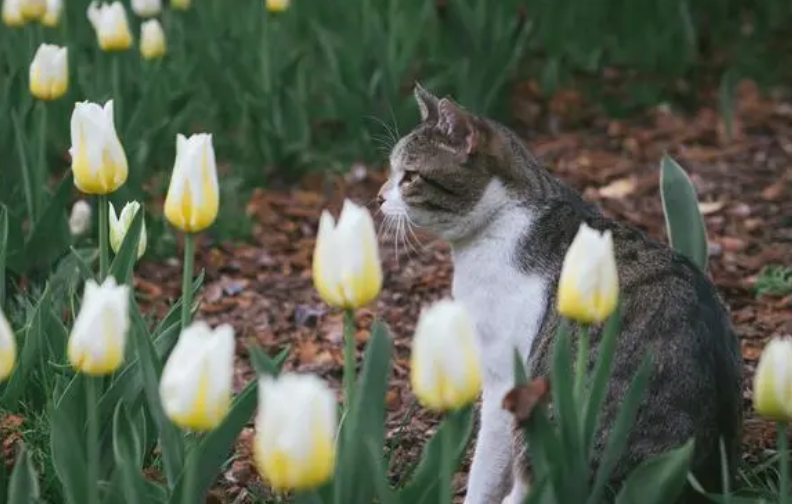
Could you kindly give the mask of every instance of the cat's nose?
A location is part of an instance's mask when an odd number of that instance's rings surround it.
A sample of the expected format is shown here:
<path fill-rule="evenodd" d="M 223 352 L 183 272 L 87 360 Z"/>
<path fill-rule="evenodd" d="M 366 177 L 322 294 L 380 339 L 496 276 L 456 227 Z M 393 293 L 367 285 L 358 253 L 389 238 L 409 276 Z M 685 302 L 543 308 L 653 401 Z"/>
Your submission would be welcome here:
<path fill-rule="evenodd" d="M 381 187 L 378 192 L 376 199 L 377 205 L 381 206 L 385 201 L 385 194 L 386 192 L 388 187 L 388 183 L 384 183 Z"/>

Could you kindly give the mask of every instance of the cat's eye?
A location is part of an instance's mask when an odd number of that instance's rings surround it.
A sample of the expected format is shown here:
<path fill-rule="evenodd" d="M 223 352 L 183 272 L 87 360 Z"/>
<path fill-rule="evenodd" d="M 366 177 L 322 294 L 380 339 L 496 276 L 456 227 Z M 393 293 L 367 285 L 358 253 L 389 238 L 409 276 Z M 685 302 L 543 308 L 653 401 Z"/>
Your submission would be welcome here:
<path fill-rule="evenodd" d="M 407 185 L 411 183 L 419 178 L 419 174 L 415 171 L 405 171 L 399 183 L 401 185 Z"/>

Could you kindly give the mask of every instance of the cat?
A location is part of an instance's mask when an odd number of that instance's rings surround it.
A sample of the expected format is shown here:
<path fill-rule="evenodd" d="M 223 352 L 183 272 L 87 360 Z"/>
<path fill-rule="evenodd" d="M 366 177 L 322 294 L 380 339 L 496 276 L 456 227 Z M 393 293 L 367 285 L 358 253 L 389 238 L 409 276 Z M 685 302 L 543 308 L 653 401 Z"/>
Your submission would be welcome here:
<path fill-rule="evenodd" d="M 452 293 L 472 314 L 479 336 L 484 374 L 478 429 L 464 504 L 520 504 L 529 492 L 530 478 L 522 441 L 515 433 L 514 420 L 501 404 L 513 384 L 513 351 L 516 346 L 532 377 L 549 376 L 551 348 L 560 318 L 555 308 L 556 288 L 565 254 L 582 222 L 601 232 L 608 229 L 612 233 L 620 285 L 622 324 L 616 349 L 612 377 L 601 414 L 592 469 L 596 469 L 605 440 L 629 384 L 647 351 L 651 351 L 654 365 L 648 389 L 630 434 L 628 446 L 614 469 L 612 483 L 614 490 L 634 467 L 649 456 L 677 447 L 696 436 L 691 470 L 707 490 L 718 491 L 721 480 L 721 438 L 724 443 L 732 477 L 738 459 L 742 426 L 742 363 L 738 338 L 731 327 L 728 311 L 710 279 L 687 258 L 635 228 L 603 216 L 599 209 L 541 167 L 521 140 L 505 125 L 469 112 L 449 98 L 437 98 L 417 83 L 413 93 L 422 117 L 419 125 L 397 141 L 390 154 L 390 176 L 380 189 L 377 200 L 385 217 L 402 219 L 450 243 L 454 267 Z M 591 369 L 597 357 L 598 329 L 591 330 Z M 700 496 L 688 488 L 679 502 L 694 503 Z"/>

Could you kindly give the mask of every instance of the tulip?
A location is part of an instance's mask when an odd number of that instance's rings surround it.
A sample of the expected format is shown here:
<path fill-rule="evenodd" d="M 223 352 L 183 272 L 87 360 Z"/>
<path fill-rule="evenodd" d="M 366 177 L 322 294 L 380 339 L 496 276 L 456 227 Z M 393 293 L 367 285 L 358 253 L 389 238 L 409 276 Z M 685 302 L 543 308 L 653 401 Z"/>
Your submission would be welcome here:
<path fill-rule="evenodd" d="M 111 374 L 120 367 L 123 361 L 129 322 L 129 286 L 122 284 L 118 285 L 113 277 L 110 276 L 100 285 L 90 278 L 86 283 L 81 308 L 75 320 L 68 343 L 68 357 L 71 364 L 77 371 L 88 375 L 99 376 Z"/>
<path fill-rule="evenodd" d="M 1 309 L 0 312 L 0 383 L 10 376 L 15 366 L 17 357 L 17 344 L 11 327 Z"/>
<path fill-rule="evenodd" d="M 98 5 L 95 0 L 89 6 L 87 13 L 88 18 L 96 33 L 100 48 L 104 51 L 123 51 L 128 49 L 132 44 L 132 37 L 125 9 L 120 1 L 116 1 L 111 4 L 104 4 Z"/>
<path fill-rule="evenodd" d="M 162 57 L 167 51 L 165 35 L 164 31 L 160 23 L 155 19 L 144 21 L 141 25 L 141 35 L 140 50 L 143 58 L 149 60 Z"/>
<path fill-rule="evenodd" d="M 24 26 L 27 21 L 22 13 L 22 0 L 3 0 L 2 15 L 3 22 L 9 27 L 17 27 Z"/>
<path fill-rule="evenodd" d="M 319 227 L 313 258 L 313 282 L 320 296 L 331 306 L 348 309 L 356 308 L 365 305 L 377 297 L 382 285 L 382 274 L 376 232 L 370 213 L 365 209 L 345 199 L 337 226 L 329 211 L 323 211 L 320 218 Z"/>
<path fill-rule="evenodd" d="M 335 464 L 335 437 L 337 425 L 336 398 L 326 383 L 314 375 L 286 373 L 277 378 L 264 376 L 259 379 L 259 409 L 255 424 L 254 459 L 261 477 L 276 491 L 313 489 L 321 485 L 331 477 Z"/>
<path fill-rule="evenodd" d="M 602 322 L 615 310 L 618 300 L 619 287 L 617 269 L 613 249 L 611 231 L 600 233 L 582 223 L 564 259 L 558 287 L 557 308 L 561 315 L 582 323 Z"/>
<path fill-rule="evenodd" d="M 286 10 L 290 5 L 290 0 L 265 0 L 265 6 L 268 11 L 273 12 L 281 12 Z"/>
<path fill-rule="evenodd" d="M 62 0 L 47 0 L 46 5 L 46 13 L 42 19 L 41 23 L 45 26 L 53 28 L 57 26 L 59 22 L 62 12 L 63 8 L 63 4 Z"/>
<path fill-rule="evenodd" d="M 187 10 L 191 6 L 192 0 L 171 0 L 170 4 L 173 9 L 180 10 Z"/>
<path fill-rule="evenodd" d="M 30 91 L 33 96 L 41 100 L 55 100 L 63 96 L 67 92 L 69 77 L 67 48 L 48 44 L 41 44 L 35 54 L 29 69 Z"/>
<path fill-rule="evenodd" d="M 72 207 L 68 223 L 70 231 L 73 236 L 78 236 L 84 234 L 89 229 L 91 222 L 91 216 L 92 212 L 91 207 L 85 200 L 78 200 Z"/>
<path fill-rule="evenodd" d="M 140 203 L 134 201 L 126 204 L 118 217 L 112 203 L 108 203 L 109 207 L 109 235 L 110 245 L 114 253 L 118 253 L 135 216 L 140 209 Z M 147 239 L 145 223 L 145 217 L 143 217 L 142 227 L 138 243 L 137 256 L 138 260 L 144 254 L 147 244 Z"/>
<path fill-rule="evenodd" d="M 760 358 L 753 380 L 754 397 L 753 401 L 756 412 L 761 416 L 778 421 L 786 421 L 792 419 L 792 338 L 785 337 L 771 340 L 765 348 Z"/>
<path fill-rule="evenodd" d="M 136 15 L 140 17 L 147 18 L 157 16 L 161 12 L 162 8 L 161 0 L 131 0 L 131 8 Z"/>
<path fill-rule="evenodd" d="M 479 346 L 474 323 L 461 303 L 446 298 L 422 311 L 416 328 L 411 357 L 411 385 L 416 396 L 421 404 L 434 411 L 446 411 L 458 409 L 475 401 L 481 391 L 482 377 Z"/>
<path fill-rule="evenodd" d="M 187 233 L 196 233 L 208 228 L 216 219 L 219 208 L 219 190 L 215 157 L 211 134 L 193 134 L 189 139 L 182 134 L 177 135 L 176 158 L 171 179 L 164 206 L 165 217 L 175 227 Z"/>
<path fill-rule="evenodd" d="M 103 107 L 91 102 L 76 102 L 71 118 L 71 145 L 70 151 L 75 186 L 81 191 L 87 194 L 105 195 L 115 191 L 126 182 L 128 174 L 127 158 L 116 132 L 114 124 L 113 100 L 109 100 Z"/>
<path fill-rule="evenodd" d="M 43 18 L 47 9 L 46 0 L 21 0 L 20 9 L 22 16 L 29 21 L 36 21 Z"/>
<path fill-rule="evenodd" d="M 231 326 L 223 324 L 213 331 L 204 321 L 197 321 L 183 330 L 163 369 L 159 390 L 162 403 L 166 414 L 175 423 L 183 428 L 195 431 L 208 431 L 217 427 L 225 417 L 229 410 L 232 394 L 233 369 L 235 344 L 234 331 Z"/>

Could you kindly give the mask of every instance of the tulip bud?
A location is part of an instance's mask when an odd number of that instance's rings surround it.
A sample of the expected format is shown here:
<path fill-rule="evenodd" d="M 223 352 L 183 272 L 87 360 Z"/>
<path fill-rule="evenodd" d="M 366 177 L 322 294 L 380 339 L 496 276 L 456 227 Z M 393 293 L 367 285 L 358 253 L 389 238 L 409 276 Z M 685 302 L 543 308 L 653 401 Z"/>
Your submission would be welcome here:
<path fill-rule="evenodd" d="M 229 410 L 231 400 L 235 343 L 233 328 L 228 325 L 220 325 L 213 331 L 204 321 L 197 321 L 183 330 L 163 369 L 159 390 L 162 403 L 167 416 L 180 427 L 195 431 L 208 431 L 214 429 L 223 421 Z"/>
<path fill-rule="evenodd" d="M 446 298 L 422 311 L 417 325 L 412 347 L 411 364 L 411 385 L 416 396 L 421 404 L 434 411 L 446 411 L 460 408 L 475 401 L 481 391 L 482 377 L 480 358 L 480 350 L 474 323 L 461 303 Z"/>
<path fill-rule="evenodd" d="M 216 219 L 219 209 L 219 189 L 214 151 L 211 134 L 193 134 L 189 139 L 180 134 L 177 135 L 176 158 L 171 179 L 164 206 L 165 217 L 175 227 L 185 232 L 196 233 L 208 228 Z"/>
<path fill-rule="evenodd" d="M 114 253 L 118 253 L 135 216 L 140 209 L 140 204 L 136 201 L 126 203 L 122 210 L 120 216 L 117 216 L 113 203 L 109 203 L 109 233 L 110 245 Z M 144 254 L 147 244 L 147 239 L 145 223 L 145 217 L 144 215 L 138 244 L 137 255 L 138 260 Z"/>
<path fill-rule="evenodd" d="M 78 200 L 72 207 L 68 223 L 70 231 L 73 236 L 78 236 L 83 234 L 89 229 L 91 222 L 91 216 L 92 212 L 91 207 L 85 200 Z"/>
<path fill-rule="evenodd" d="M 87 194 L 108 194 L 115 191 L 126 182 L 128 174 L 127 158 L 116 132 L 113 115 L 113 101 L 109 100 L 102 109 L 98 104 L 87 102 L 76 102 L 71 118 L 71 146 L 70 151 L 75 186 L 81 191 Z"/>
<path fill-rule="evenodd" d="M 8 378 L 15 367 L 17 356 L 17 344 L 11 326 L 0 308 L 0 383 Z"/>
<path fill-rule="evenodd" d="M 161 12 L 162 8 L 161 0 L 131 0 L 131 8 L 136 15 L 143 18 L 147 18 L 157 16 Z"/>
<path fill-rule="evenodd" d="M 268 11 L 273 12 L 281 12 L 286 10 L 290 5 L 290 0 L 265 0 L 265 6 Z"/>
<path fill-rule="evenodd" d="M 46 5 L 46 12 L 41 22 L 43 25 L 48 27 L 53 28 L 57 26 L 59 22 L 62 12 L 63 6 L 62 0 L 47 0 Z"/>
<path fill-rule="evenodd" d="M 63 96 L 68 88 L 69 73 L 68 66 L 67 48 L 48 44 L 41 44 L 35 54 L 29 70 L 30 91 L 33 96 L 41 100 L 55 100 Z"/>
<path fill-rule="evenodd" d="M 614 255 L 611 231 L 601 233 L 582 223 L 565 256 L 558 288 L 557 310 L 561 315 L 580 322 L 588 323 L 604 321 L 616 308 L 619 290 L 617 269 Z"/>
<path fill-rule="evenodd" d="M 140 49 L 142 57 L 147 60 L 159 58 L 166 54 L 167 49 L 165 35 L 162 27 L 158 20 L 153 19 L 141 23 L 141 36 Z"/>
<path fill-rule="evenodd" d="M 20 27 L 25 25 L 27 21 L 22 14 L 22 0 L 3 0 L 2 11 L 2 18 L 4 23 L 9 27 Z"/>
<path fill-rule="evenodd" d="M 68 343 L 68 357 L 71 364 L 77 371 L 89 375 L 99 376 L 111 374 L 120 367 L 123 362 L 129 324 L 129 287 L 123 284 L 118 285 L 113 277 L 109 275 L 101 285 L 91 279 L 87 280 L 80 310 L 75 320 Z"/>
<path fill-rule="evenodd" d="M 191 6 L 192 0 L 171 0 L 170 4 L 173 9 L 180 10 L 187 10 Z"/>
<path fill-rule="evenodd" d="M 128 49 L 132 44 L 132 36 L 128 22 L 127 15 L 122 3 L 120 1 L 116 1 L 111 4 L 104 4 L 98 5 L 96 0 L 89 5 L 87 13 L 88 18 L 96 33 L 100 48 L 104 51 L 123 51 Z"/>
<path fill-rule="evenodd" d="M 376 231 L 370 213 L 365 209 L 345 199 L 337 226 L 330 213 L 325 210 L 321 214 L 313 258 L 313 282 L 320 296 L 331 306 L 348 309 L 360 307 L 368 303 L 377 297 L 382 285 L 382 275 Z"/>
<path fill-rule="evenodd" d="M 778 421 L 785 421 L 792 420 L 792 338 L 785 337 L 772 339 L 766 346 L 761 356 L 753 380 L 754 402 L 754 408 L 759 416 Z"/>
<path fill-rule="evenodd" d="M 321 485 L 331 477 L 335 464 L 335 439 L 337 424 L 337 403 L 333 393 L 326 383 L 314 375 L 286 373 L 277 378 L 264 376 L 259 379 L 259 409 L 255 424 L 254 459 L 261 477 L 276 491 L 313 489 Z"/>
<path fill-rule="evenodd" d="M 22 16 L 29 21 L 37 21 L 43 18 L 46 12 L 47 7 L 46 4 L 46 0 L 21 0 L 20 9 Z"/>

